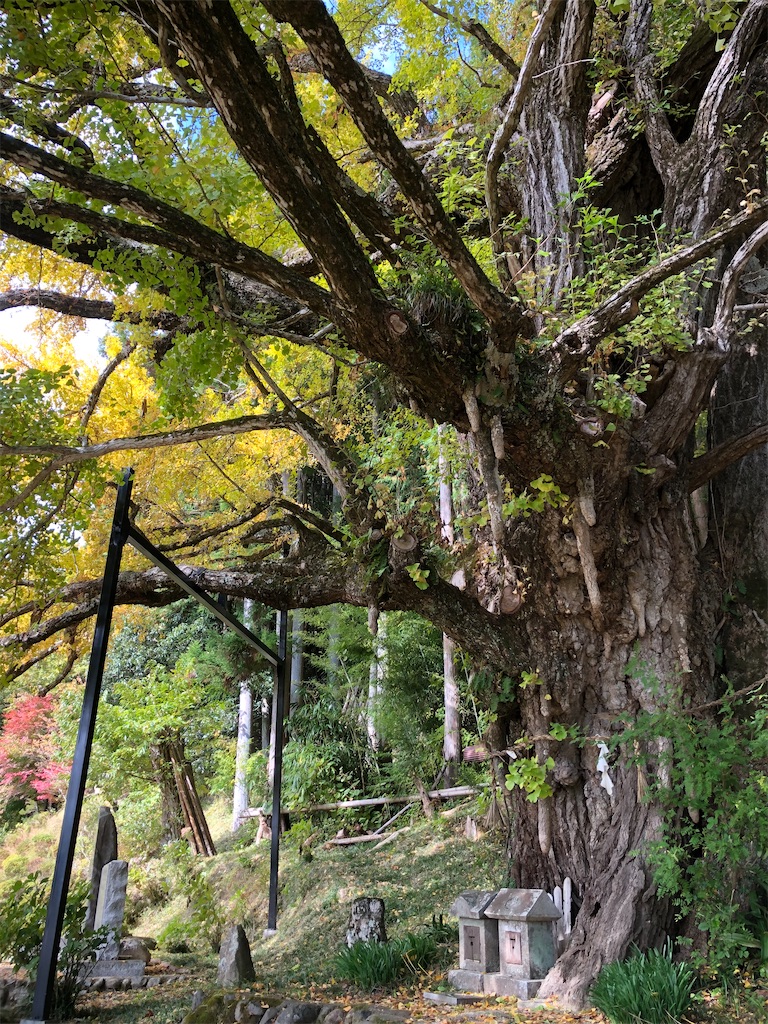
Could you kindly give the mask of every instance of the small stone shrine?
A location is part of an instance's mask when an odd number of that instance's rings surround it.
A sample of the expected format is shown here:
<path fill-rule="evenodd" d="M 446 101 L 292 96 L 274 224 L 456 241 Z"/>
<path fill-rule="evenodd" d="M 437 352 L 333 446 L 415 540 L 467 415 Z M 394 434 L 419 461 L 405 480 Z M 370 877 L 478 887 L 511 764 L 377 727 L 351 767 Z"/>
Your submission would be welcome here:
<path fill-rule="evenodd" d="M 472 892 L 462 894 L 450 909 L 459 917 L 460 935 L 460 969 L 449 972 L 448 980 L 456 989 L 529 999 L 536 995 L 543 979 L 556 961 L 554 923 L 562 916 L 551 897 L 542 889 L 502 889 L 496 894 Z M 495 932 L 495 941 L 490 938 L 491 931 Z"/>
<path fill-rule="evenodd" d="M 459 970 L 450 972 L 450 980 L 455 987 L 472 992 L 483 992 L 483 976 L 489 972 L 499 972 L 498 928 L 496 922 L 487 918 L 484 911 L 494 898 L 495 892 L 472 890 L 461 893 L 450 909 L 450 913 L 459 918 Z"/>

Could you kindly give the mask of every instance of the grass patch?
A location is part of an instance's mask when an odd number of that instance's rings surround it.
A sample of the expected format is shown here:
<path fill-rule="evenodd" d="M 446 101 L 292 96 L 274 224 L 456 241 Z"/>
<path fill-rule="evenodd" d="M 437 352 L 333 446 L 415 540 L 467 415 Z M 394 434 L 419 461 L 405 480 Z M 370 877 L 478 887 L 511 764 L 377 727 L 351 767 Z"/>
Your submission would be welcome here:
<path fill-rule="evenodd" d="M 351 948 L 344 947 L 333 959 L 334 972 L 340 979 L 348 981 L 366 991 L 392 987 L 401 979 L 414 978 L 424 973 L 437 962 L 440 956 L 440 949 L 434 935 L 428 932 L 412 934 L 385 943 L 371 942 L 355 942 Z"/>
<path fill-rule="evenodd" d="M 592 988 L 591 997 L 594 1004 L 607 1015 L 612 1024 L 670 1024 L 681 1019 L 690 1007 L 696 974 L 688 963 L 675 963 L 672 958 L 672 946 L 667 942 L 662 950 L 650 950 L 645 953 L 637 951 L 624 961 L 618 961 L 604 967 Z"/>

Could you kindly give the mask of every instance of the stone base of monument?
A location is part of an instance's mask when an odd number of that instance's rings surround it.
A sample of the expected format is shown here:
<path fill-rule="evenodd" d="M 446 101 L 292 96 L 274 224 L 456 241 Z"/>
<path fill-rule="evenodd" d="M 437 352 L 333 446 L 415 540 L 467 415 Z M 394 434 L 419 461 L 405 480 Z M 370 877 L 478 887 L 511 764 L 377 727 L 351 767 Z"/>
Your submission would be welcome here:
<path fill-rule="evenodd" d="M 487 975 L 481 972 L 470 971 L 465 969 L 455 969 L 448 972 L 448 983 L 454 988 L 462 992 L 480 993 L 484 993 L 484 979 Z"/>
<path fill-rule="evenodd" d="M 423 1000 L 430 1003 L 438 1005 L 472 1005 L 483 1004 L 487 1002 L 483 994 L 454 993 L 452 994 L 441 992 L 435 992 L 423 991 L 422 996 Z"/>
<path fill-rule="evenodd" d="M 99 959 L 89 965 L 88 976 L 96 978 L 140 978 L 145 974 L 146 966 L 144 959 Z"/>
<path fill-rule="evenodd" d="M 498 973 L 486 973 L 470 971 L 462 969 L 448 971 L 448 983 L 459 992 L 476 993 L 499 996 L 512 996 L 526 1000 L 536 996 L 542 983 L 542 979 L 524 979 L 514 978 Z"/>
<path fill-rule="evenodd" d="M 499 973 L 484 974 L 484 992 L 489 995 L 506 996 L 512 996 L 526 1000 L 536 996 L 541 986 L 543 979 L 523 979 L 510 977 Z"/>

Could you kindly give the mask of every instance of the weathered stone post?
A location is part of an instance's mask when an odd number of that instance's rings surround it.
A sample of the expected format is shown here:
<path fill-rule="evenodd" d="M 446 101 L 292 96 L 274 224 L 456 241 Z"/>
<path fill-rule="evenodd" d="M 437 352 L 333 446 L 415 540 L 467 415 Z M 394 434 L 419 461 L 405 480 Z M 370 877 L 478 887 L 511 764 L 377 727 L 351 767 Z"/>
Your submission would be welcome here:
<path fill-rule="evenodd" d="M 118 955 L 124 915 L 128 875 L 128 861 L 114 860 L 105 865 L 102 871 L 95 917 L 95 929 L 103 927 L 108 929 L 108 936 L 98 955 L 98 959 L 116 959 Z"/>
<path fill-rule="evenodd" d="M 357 941 L 370 942 L 387 942 L 384 918 L 385 907 L 382 899 L 374 897 L 361 897 L 353 902 L 351 909 L 346 935 L 346 945 L 351 948 Z"/>
<path fill-rule="evenodd" d="M 85 928 L 90 929 L 95 928 L 95 920 L 102 870 L 106 864 L 117 859 L 118 853 L 116 824 L 111 809 L 107 806 L 102 806 L 99 810 L 97 829 L 91 872 L 91 892 L 85 918 Z"/>

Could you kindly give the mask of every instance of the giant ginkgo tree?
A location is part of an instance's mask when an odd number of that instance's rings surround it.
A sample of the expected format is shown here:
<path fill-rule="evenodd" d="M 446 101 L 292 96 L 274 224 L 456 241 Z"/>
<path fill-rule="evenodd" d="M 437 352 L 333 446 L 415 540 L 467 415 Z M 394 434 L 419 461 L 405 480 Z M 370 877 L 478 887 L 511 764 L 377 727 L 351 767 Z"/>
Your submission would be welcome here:
<path fill-rule="evenodd" d="M 656 709 L 717 708 L 722 685 L 722 596 L 768 546 L 750 508 L 757 471 L 736 472 L 719 491 L 713 481 L 766 444 L 763 262 L 768 238 L 765 174 L 767 0 L 721 3 L 566 0 L 525 2 L 243 0 L 8 0 L 2 15 L 2 308 L 36 305 L 49 328 L 71 333 L 89 317 L 115 322 L 100 370 L 61 369 L 49 344 L 44 362 L 9 358 L 0 405 L 5 652 L 11 677 L 50 653 L 66 666 L 94 611 L 111 484 L 121 463 L 136 462 L 136 521 L 213 591 L 291 609 L 335 603 L 418 611 L 503 683 L 508 698 L 493 733 L 500 748 L 517 750 L 513 870 L 517 885 L 551 887 L 570 877 L 580 906 L 571 940 L 542 990 L 578 1002 L 600 966 L 637 943 L 651 945 L 673 928 L 673 909 L 657 895 L 645 853 L 661 831 L 648 780 L 663 778 L 674 752 L 662 737 L 610 751 L 627 718 Z M 316 466 L 334 487 L 339 510 L 292 501 L 278 474 L 301 464 Z M 179 598 L 159 573 L 138 564 L 120 578 L 118 601 L 159 605 Z M 449 544 L 437 515 L 438 455 L 453 462 L 455 536 Z M 752 628 L 741 644 L 746 687 L 766 637 Z M 764 580 L 751 569 L 756 610 Z"/>

